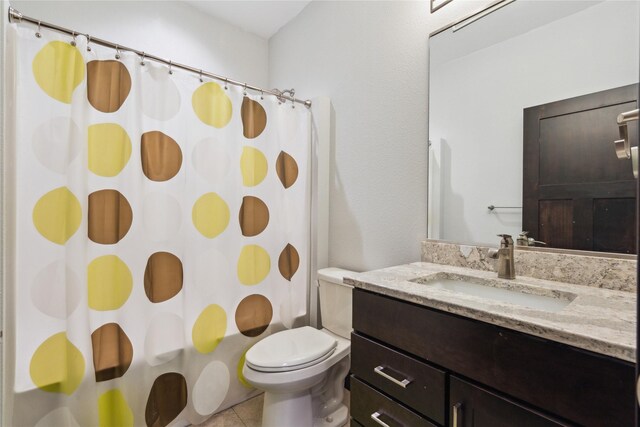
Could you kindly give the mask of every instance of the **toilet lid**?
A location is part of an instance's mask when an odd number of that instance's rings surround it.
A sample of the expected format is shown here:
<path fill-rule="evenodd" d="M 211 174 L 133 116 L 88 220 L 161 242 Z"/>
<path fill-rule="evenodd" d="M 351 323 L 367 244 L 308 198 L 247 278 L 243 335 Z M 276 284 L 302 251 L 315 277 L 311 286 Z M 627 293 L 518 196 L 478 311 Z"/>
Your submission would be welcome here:
<path fill-rule="evenodd" d="M 336 349 L 337 341 L 333 337 L 321 331 L 309 326 L 282 331 L 267 337 L 256 344 L 247 351 L 246 356 L 247 365 L 257 370 L 267 370 L 280 371 L 300 369 L 310 365 L 314 361 L 328 357 Z"/>

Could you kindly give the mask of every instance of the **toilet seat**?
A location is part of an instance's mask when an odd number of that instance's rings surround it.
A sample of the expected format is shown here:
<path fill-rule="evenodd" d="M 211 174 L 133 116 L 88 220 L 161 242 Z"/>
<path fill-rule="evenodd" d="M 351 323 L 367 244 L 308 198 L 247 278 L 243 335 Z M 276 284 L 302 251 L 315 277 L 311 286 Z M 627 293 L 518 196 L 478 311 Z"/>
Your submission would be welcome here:
<path fill-rule="evenodd" d="M 246 354 L 246 365 L 255 370 L 265 372 L 284 372 L 302 369 L 316 364 L 330 357 L 335 351 L 338 341 L 333 337 L 310 326 L 306 326 L 276 333 L 255 344 Z"/>

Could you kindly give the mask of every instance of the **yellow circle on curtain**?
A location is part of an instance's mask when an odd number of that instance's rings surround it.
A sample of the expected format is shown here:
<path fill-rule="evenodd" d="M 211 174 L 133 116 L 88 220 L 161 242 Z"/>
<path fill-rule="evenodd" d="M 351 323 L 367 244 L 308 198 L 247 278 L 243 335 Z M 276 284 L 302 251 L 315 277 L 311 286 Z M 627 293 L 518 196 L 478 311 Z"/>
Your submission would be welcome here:
<path fill-rule="evenodd" d="M 252 147 L 248 147 L 244 146 L 240 162 L 241 171 L 243 179 L 243 185 L 248 186 L 255 186 L 261 183 L 267 175 L 268 165 L 265 155 L 259 150 Z"/>
<path fill-rule="evenodd" d="M 66 187 L 60 187 L 47 193 L 40 198 L 34 207 L 32 215 L 33 222 L 35 227 L 41 235 L 52 242 L 62 245 L 76 232 L 80 225 L 82 217 L 82 211 L 80 203 L 73 193 Z"/>
<path fill-rule="evenodd" d="M 226 94 L 224 90 L 217 83 L 211 82 L 203 84 L 195 90 L 192 96 L 192 106 L 195 113 L 202 122 L 206 124 L 217 128 L 221 128 L 227 125 L 231 119 L 232 115 L 232 104 L 231 100 Z"/>
<path fill-rule="evenodd" d="M 131 293 L 133 285 L 132 275 L 127 265 L 118 257 L 114 255 L 107 255 L 96 258 L 89 264 L 87 272 L 88 300 L 88 304 L 91 309 L 101 311 L 114 310 L 120 308 L 127 300 Z"/>
<path fill-rule="evenodd" d="M 216 193 L 211 192 L 203 195 L 195 202 L 192 211 L 192 221 L 197 230 L 204 236 L 208 238 L 214 238 L 225 230 L 228 225 L 230 217 L 230 212 L 227 203 Z"/>
<path fill-rule="evenodd" d="M 121 391 L 117 389 L 112 389 L 102 394 L 98 399 L 98 405 L 99 427 L 130 427 L 134 426 L 134 420 L 133 413 Z"/>
<path fill-rule="evenodd" d="M 204 354 L 212 352 L 224 338 L 227 326 L 227 317 L 223 308 L 216 304 L 211 304 L 204 309 L 198 317 L 192 329 L 192 340 L 197 351 Z"/>
<path fill-rule="evenodd" d="M 267 251 L 258 245 L 247 245 L 242 248 L 237 265 L 237 272 L 240 282 L 245 285 L 256 285 L 266 278 L 270 270 L 270 257 Z"/>
<path fill-rule="evenodd" d="M 85 362 L 82 353 L 68 340 L 65 332 L 60 332 L 50 337 L 46 340 L 37 348 L 32 357 L 30 363 L 30 376 L 35 385 L 43 391 L 70 395 L 75 391 L 82 381 L 85 370 Z"/>
<path fill-rule="evenodd" d="M 78 85 L 84 80 L 85 72 L 85 66 L 83 57 L 79 50 L 75 47 L 66 42 L 58 41 L 52 41 L 43 47 L 36 55 L 32 63 L 32 70 L 37 83 L 43 91 L 56 100 L 69 104 L 71 101 L 73 92 Z"/>
<path fill-rule="evenodd" d="M 113 177 L 120 173 L 130 159 L 132 149 L 132 145 L 126 130 L 116 123 L 101 123 L 89 126 L 88 131 L 88 166 L 91 171 L 97 175 L 107 177 Z"/>

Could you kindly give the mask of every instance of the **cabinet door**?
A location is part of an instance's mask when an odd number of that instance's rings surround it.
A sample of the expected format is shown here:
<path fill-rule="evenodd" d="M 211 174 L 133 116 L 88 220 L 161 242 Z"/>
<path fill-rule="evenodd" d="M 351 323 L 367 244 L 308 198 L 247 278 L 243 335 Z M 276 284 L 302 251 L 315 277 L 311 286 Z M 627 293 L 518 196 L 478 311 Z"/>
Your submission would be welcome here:
<path fill-rule="evenodd" d="M 450 380 L 450 427 L 536 427 L 567 426 L 571 425 L 553 419 L 478 387 L 451 375 Z"/>

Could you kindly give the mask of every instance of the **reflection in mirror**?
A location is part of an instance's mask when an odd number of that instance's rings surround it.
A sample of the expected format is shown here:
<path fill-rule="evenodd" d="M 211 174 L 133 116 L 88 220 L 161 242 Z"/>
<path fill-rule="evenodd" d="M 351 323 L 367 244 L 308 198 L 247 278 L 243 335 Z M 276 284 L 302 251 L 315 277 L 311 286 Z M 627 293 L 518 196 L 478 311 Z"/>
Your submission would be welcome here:
<path fill-rule="evenodd" d="M 432 36 L 429 42 L 429 138 L 431 145 L 429 164 L 429 238 L 496 246 L 499 232 L 517 236 L 524 230 L 529 231 L 529 241 L 547 239 L 550 247 L 626 253 L 635 253 L 635 181 L 631 172 L 631 160 L 617 160 L 613 141 L 618 138 L 617 114 L 637 107 L 640 1 L 545 1 L 516 0 L 466 26 L 464 21 Z M 637 135 L 637 122 L 629 123 L 629 135 Z"/>

